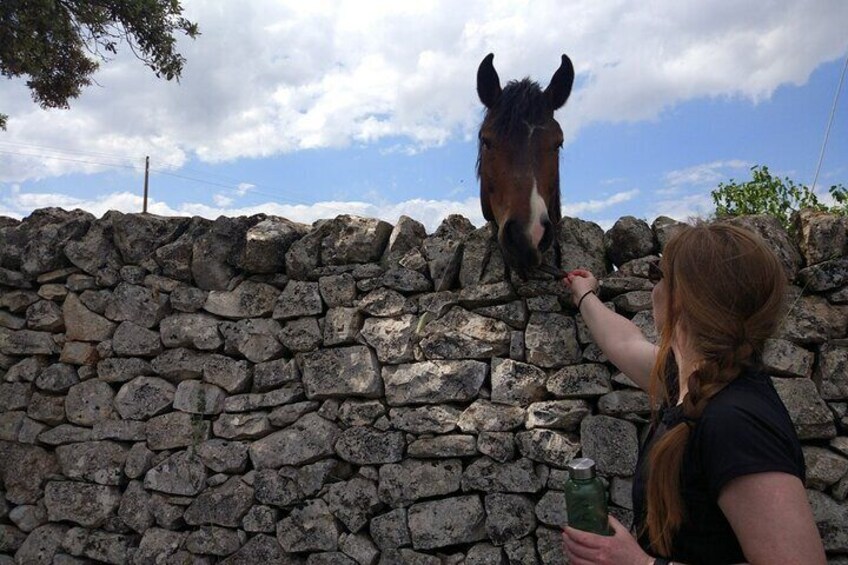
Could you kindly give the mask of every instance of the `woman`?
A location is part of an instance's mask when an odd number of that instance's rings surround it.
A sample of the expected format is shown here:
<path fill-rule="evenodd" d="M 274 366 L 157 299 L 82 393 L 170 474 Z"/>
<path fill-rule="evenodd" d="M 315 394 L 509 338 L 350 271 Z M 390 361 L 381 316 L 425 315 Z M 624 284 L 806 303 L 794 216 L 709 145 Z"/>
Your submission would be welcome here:
<path fill-rule="evenodd" d="M 627 564 L 642 565 L 676 563 L 825 564 L 825 554 L 804 489 L 804 462 L 799 442 L 787 412 L 768 377 L 759 368 L 763 344 L 780 323 L 786 280 L 780 263 L 760 238 L 743 229 L 725 224 L 704 224 L 682 227 L 667 244 L 662 260 L 652 266 L 652 304 L 660 345 L 652 345 L 632 322 L 608 309 L 596 296 L 598 282 L 588 271 L 573 270 L 564 282 L 571 288 L 572 297 L 596 341 L 610 360 L 637 385 L 650 393 L 655 408 L 647 438 L 642 442 L 633 488 L 636 540 L 613 516 L 609 519 L 614 535 L 605 537 L 565 527 L 563 539 L 571 564 Z"/>

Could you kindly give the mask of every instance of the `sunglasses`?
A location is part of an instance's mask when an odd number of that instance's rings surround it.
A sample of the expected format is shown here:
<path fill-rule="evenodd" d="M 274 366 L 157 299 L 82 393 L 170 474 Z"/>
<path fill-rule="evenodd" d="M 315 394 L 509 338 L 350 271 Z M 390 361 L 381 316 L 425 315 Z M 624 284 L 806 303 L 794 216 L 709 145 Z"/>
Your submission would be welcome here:
<path fill-rule="evenodd" d="M 648 278 L 651 282 L 655 284 L 663 279 L 663 273 L 660 267 L 660 259 L 648 262 Z"/>

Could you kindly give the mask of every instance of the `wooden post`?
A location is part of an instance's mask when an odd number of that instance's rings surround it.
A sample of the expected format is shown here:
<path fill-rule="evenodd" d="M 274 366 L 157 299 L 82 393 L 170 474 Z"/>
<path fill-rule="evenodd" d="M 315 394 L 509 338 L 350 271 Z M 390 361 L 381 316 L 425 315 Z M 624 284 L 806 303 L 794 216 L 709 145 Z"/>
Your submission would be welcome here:
<path fill-rule="evenodd" d="M 148 195 L 148 190 L 149 168 L 149 156 L 146 156 L 145 163 L 144 191 L 143 204 L 143 213 L 147 213 Z"/>

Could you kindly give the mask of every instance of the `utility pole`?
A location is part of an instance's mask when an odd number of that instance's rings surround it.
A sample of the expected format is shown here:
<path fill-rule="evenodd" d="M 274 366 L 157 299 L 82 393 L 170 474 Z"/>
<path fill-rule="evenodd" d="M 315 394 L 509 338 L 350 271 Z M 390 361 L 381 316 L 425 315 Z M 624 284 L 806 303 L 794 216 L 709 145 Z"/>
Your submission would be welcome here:
<path fill-rule="evenodd" d="M 149 168 L 149 156 L 146 156 L 145 163 L 144 191 L 143 204 L 143 213 L 147 214 L 148 194 L 148 190 Z"/>

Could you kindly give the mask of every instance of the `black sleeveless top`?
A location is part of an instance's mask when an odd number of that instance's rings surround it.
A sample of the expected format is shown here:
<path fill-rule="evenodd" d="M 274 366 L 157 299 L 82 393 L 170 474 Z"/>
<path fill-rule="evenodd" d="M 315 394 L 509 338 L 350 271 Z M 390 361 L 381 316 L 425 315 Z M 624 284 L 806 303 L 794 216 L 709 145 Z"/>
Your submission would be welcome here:
<path fill-rule="evenodd" d="M 671 555 L 663 557 L 689 564 L 732 564 L 746 561 L 737 538 L 718 505 L 718 498 L 723 486 L 736 477 L 763 472 L 784 472 L 805 479 L 805 466 L 800 443 L 787 411 L 768 376 L 761 372 L 750 371 L 741 375 L 712 398 L 692 430 L 685 450 L 681 471 L 681 490 L 686 514 L 682 526 L 673 539 Z M 649 450 L 665 432 L 683 419 L 681 406 L 660 408 L 659 424 L 650 428 L 641 446 L 633 486 L 634 523 L 640 544 L 651 556 L 660 554 L 650 546 L 647 535 L 643 531 L 646 518 L 645 492 Z M 670 389 L 677 389 L 676 378 L 668 383 Z M 676 390 L 671 390 L 670 398 L 677 398 Z"/>

